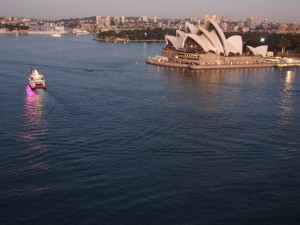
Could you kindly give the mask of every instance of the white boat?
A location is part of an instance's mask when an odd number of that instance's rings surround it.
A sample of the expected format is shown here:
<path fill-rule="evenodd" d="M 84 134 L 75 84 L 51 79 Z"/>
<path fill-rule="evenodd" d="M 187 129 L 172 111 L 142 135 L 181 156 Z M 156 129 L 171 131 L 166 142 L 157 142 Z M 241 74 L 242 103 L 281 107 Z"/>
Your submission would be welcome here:
<path fill-rule="evenodd" d="M 57 33 L 50 35 L 53 37 L 61 37 L 61 34 Z"/>
<path fill-rule="evenodd" d="M 28 83 L 31 88 L 31 89 L 35 90 L 33 89 L 46 89 L 45 81 L 44 76 L 40 73 L 39 72 L 37 69 L 31 69 L 31 72 L 28 77 Z"/>
<path fill-rule="evenodd" d="M 76 35 L 83 35 L 90 34 L 88 31 L 76 28 L 72 30 L 72 33 Z"/>

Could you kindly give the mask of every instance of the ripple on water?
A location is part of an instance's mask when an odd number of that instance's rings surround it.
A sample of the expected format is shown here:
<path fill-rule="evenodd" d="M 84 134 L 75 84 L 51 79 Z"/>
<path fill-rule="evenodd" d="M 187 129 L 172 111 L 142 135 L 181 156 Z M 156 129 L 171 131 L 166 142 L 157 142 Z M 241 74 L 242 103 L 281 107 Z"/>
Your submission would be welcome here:
<path fill-rule="evenodd" d="M 147 55 L 156 54 L 162 49 L 163 44 L 123 44 L 94 42 L 86 37 L 65 37 L 55 40 L 44 37 L 22 36 L 16 46 L 16 38 L 0 36 L 4 44 L 0 46 L 0 87 L 0 154 L 0 181 L 0 217 L 5 224 L 194 224 L 299 224 L 299 159 L 300 139 L 298 130 L 300 125 L 299 108 L 299 69 L 291 70 L 262 69 L 197 71 L 157 67 L 135 62 Z M 48 89 L 33 91 L 26 86 L 26 73 L 34 64 L 44 72 Z"/>

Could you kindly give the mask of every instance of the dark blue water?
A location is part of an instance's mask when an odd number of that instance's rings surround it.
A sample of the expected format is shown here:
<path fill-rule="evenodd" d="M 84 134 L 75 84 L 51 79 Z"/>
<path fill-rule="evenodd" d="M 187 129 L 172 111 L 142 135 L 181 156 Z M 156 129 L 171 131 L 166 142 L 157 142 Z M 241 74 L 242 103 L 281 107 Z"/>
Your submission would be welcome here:
<path fill-rule="evenodd" d="M 188 225 L 236 224 L 243 225 L 296 225 L 300 223 L 300 69 L 251 69 L 196 71 L 158 67 L 145 64 L 145 57 L 160 53 L 165 43 L 104 43 L 93 41 L 91 36 L 82 37 L 66 36 L 59 39 L 48 37 L 24 36 L 0 36 L 0 224 L 58 224 L 167 225 L 181 224 Z M 48 89 L 33 91 L 27 87 L 27 75 L 32 67 L 38 67 L 45 77 Z"/>

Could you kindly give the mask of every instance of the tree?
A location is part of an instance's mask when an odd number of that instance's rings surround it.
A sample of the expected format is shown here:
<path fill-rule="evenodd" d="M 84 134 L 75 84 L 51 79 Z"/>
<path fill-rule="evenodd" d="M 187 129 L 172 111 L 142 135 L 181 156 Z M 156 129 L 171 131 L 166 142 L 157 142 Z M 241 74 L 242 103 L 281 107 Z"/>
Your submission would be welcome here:
<path fill-rule="evenodd" d="M 291 46 L 291 42 L 290 40 L 286 38 L 282 38 L 280 42 L 279 42 L 277 46 L 281 48 L 281 55 L 283 58 L 286 48 Z"/>

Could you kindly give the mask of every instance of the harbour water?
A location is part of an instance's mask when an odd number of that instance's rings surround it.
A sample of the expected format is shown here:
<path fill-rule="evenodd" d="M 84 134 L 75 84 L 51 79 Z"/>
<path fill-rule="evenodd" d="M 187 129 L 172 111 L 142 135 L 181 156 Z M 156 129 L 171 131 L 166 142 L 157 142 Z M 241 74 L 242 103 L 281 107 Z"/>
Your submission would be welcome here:
<path fill-rule="evenodd" d="M 164 43 L 109 43 L 92 41 L 92 36 L 65 36 L 56 39 L 48 36 L 1 36 L 0 37 L 0 187 L 0 224 L 76 224 L 80 225 L 101 224 L 198 225 L 225 224 L 254 225 L 296 225 L 300 223 L 300 68 L 284 69 L 268 68 L 198 71 L 152 66 L 145 63 L 146 58 L 160 53 Z M 47 90 L 32 91 L 27 85 L 27 75 L 32 67 L 37 67 L 45 75 Z"/>

